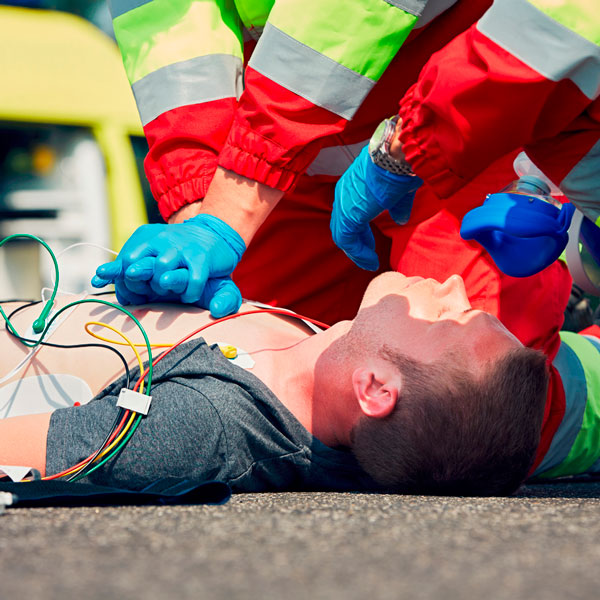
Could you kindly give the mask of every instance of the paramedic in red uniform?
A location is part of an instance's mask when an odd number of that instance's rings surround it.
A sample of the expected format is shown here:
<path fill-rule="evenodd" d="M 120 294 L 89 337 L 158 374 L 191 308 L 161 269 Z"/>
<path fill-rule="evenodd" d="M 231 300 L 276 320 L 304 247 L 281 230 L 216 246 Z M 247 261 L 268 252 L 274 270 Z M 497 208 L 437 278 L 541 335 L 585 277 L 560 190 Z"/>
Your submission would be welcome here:
<path fill-rule="evenodd" d="M 118 299 L 125 304 L 168 300 L 204 305 L 217 317 L 237 310 L 242 295 L 229 279 L 231 273 L 243 296 L 313 314 L 330 323 L 354 315 L 366 284 L 375 275 L 354 266 L 330 239 L 329 224 L 335 182 L 366 143 L 381 120 L 397 111 L 397 104 L 431 54 L 477 20 L 490 5 L 490 0 L 437 0 L 427 3 L 423 0 L 364 0 L 354 3 L 288 0 L 179 2 L 114 0 L 111 4 L 114 27 L 150 147 L 144 167 L 166 224 L 140 227 L 127 242 L 116 261 L 100 267 L 94 284 L 115 283 Z M 376 236 L 383 257 L 389 253 L 390 240 L 380 231 Z M 490 189 L 489 177 L 480 188 Z"/>
<path fill-rule="evenodd" d="M 585 418 L 600 406 L 600 382 L 595 357 L 599 328 L 595 325 L 580 336 L 559 331 L 570 288 L 570 276 L 560 260 L 533 277 L 518 279 L 501 274 L 480 245 L 459 238 L 460 220 L 469 207 L 465 191 L 488 166 L 516 148 L 524 147 L 531 159 L 591 221 L 598 225 L 600 177 L 600 19 L 596 9 L 587 1 L 497 0 L 484 17 L 432 57 L 400 103 L 399 119 L 391 138 L 388 152 L 399 168 L 409 164 L 414 172 L 428 183 L 417 194 L 408 226 L 392 228 L 391 267 L 405 274 L 436 277 L 452 268 L 463 276 L 472 304 L 496 314 L 524 343 L 544 350 L 553 363 L 551 384 L 535 472 L 558 477 L 576 460 L 588 469 L 600 458 L 596 441 L 585 436 Z M 375 164 L 368 153 L 362 153 L 338 183 L 331 228 L 337 243 L 359 264 L 373 267 L 377 257 L 362 242 L 370 225 L 355 216 L 380 213 L 365 190 L 373 180 L 364 176 Z M 566 431 L 565 406 L 570 414 L 575 406 L 582 428 L 576 437 L 562 434 Z M 570 372 L 585 372 L 585 389 L 576 390 Z M 510 178 L 487 191 L 498 191 Z M 431 201 L 425 203 L 423 193 L 429 193 Z"/>
<path fill-rule="evenodd" d="M 542 349 L 553 359 L 560 347 L 558 334 L 571 280 L 562 263 L 555 263 L 537 275 L 519 280 L 502 275 L 481 246 L 460 240 L 458 232 L 462 216 L 513 179 L 512 151 L 525 144 L 530 157 L 589 215 L 594 174 L 590 167 L 596 144 L 594 106 L 598 85 L 593 75 L 598 59 L 597 19 L 583 1 L 497 0 L 487 13 L 491 1 L 430 1 L 419 18 L 423 3 L 411 2 L 412 9 L 402 11 L 402 2 L 366 2 L 351 4 L 282 1 L 235 2 L 238 14 L 229 14 L 219 2 L 175 3 L 112 1 L 115 29 L 150 146 L 145 168 L 162 215 L 171 224 L 142 227 L 126 244 L 116 262 L 99 267 L 96 285 L 114 282 L 121 303 L 167 300 L 200 303 L 218 316 L 237 309 L 241 294 L 229 278 L 231 272 L 243 295 L 295 309 L 331 322 L 351 315 L 372 273 L 355 267 L 331 242 L 328 231 L 334 184 L 383 119 L 397 112 L 397 102 L 417 80 L 421 68 L 431 59 L 401 105 L 402 141 L 408 162 L 426 182 L 417 191 L 408 223 L 395 225 L 406 220 L 406 209 L 386 211 L 375 219 L 373 229 L 382 267 L 444 279 L 452 272 L 463 275 L 472 304 L 496 315 L 526 344 Z M 544 426 L 555 430 L 564 413 L 565 395 L 555 370 L 553 395 Z M 241 91 L 242 41 L 248 62 Z"/>

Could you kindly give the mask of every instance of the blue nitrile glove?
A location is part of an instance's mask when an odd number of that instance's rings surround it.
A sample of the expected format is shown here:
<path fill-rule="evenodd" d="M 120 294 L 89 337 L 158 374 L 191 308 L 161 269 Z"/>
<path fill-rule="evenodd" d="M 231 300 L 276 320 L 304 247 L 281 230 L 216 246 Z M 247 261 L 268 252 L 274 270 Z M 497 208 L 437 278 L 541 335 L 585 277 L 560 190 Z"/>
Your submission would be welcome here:
<path fill-rule="evenodd" d="M 350 259 L 361 268 L 375 271 L 380 265 L 375 249 L 375 241 L 369 223 L 384 210 L 389 210 L 390 217 L 399 225 L 405 224 L 409 219 L 415 192 L 423 182 L 419 177 L 394 174 L 374 164 L 368 152 L 366 145 L 337 183 L 335 190 L 335 196 L 330 225 L 333 239 L 336 245 L 345 252 Z"/>
<path fill-rule="evenodd" d="M 200 214 L 181 223 L 169 225 L 144 225 L 138 228 L 127 241 L 114 261 L 99 266 L 92 281 L 93 287 L 101 287 L 114 282 L 117 299 L 121 304 L 139 304 L 157 302 L 179 302 L 209 308 L 212 315 L 218 318 L 236 312 L 241 304 L 241 293 L 229 277 L 239 262 L 246 247 L 240 235 L 222 220 L 208 214 Z"/>

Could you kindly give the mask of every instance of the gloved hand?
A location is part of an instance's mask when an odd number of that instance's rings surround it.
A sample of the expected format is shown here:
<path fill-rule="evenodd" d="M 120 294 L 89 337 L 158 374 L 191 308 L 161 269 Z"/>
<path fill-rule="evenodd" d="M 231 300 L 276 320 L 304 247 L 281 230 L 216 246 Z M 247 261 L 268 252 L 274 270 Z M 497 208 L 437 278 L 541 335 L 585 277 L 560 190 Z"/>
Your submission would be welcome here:
<path fill-rule="evenodd" d="M 330 224 L 333 240 L 357 266 L 369 270 L 377 270 L 379 262 L 375 249 L 375 239 L 368 223 L 387 208 L 392 219 L 399 225 L 405 224 L 409 219 L 415 192 L 423 182 L 419 177 L 394 174 L 374 164 L 368 152 L 368 146 L 365 146 L 359 155 L 338 181 L 335 190 L 335 197 Z"/>
<path fill-rule="evenodd" d="M 242 299 L 241 294 L 229 276 L 233 272 L 247 247 L 239 234 L 222 220 L 210 215 L 200 214 L 181 223 L 169 225 L 144 225 L 138 228 L 127 241 L 114 261 L 99 266 L 92 281 L 93 287 L 101 287 L 114 282 L 117 299 L 123 305 L 157 302 L 179 302 L 209 308 L 212 315 L 218 318 L 235 312 L 239 309 Z"/>

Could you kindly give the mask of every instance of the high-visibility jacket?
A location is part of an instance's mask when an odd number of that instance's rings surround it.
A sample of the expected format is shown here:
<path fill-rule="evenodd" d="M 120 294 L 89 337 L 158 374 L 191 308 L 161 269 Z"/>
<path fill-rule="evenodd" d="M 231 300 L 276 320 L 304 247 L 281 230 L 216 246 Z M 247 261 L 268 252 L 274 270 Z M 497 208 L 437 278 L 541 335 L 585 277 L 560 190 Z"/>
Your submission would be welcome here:
<path fill-rule="evenodd" d="M 546 418 L 542 432 L 542 439 L 536 462 L 533 475 L 544 478 L 600 472 L 600 337 L 600 328 L 594 325 L 578 334 L 570 332 L 560 332 L 561 342 L 560 349 L 553 363 L 559 374 L 564 393 L 565 406 L 559 411 L 554 410 L 559 418 Z M 548 435 L 552 429 L 552 436 Z"/>
<path fill-rule="evenodd" d="M 479 21 L 432 57 L 422 71 L 418 81 L 401 100 L 400 114 L 403 120 L 401 139 L 407 158 L 417 173 L 432 186 L 440 197 L 446 197 L 455 192 L 493 161 L 515 148 L 524 147 L 530 157 L 588 217 L 597 222 L 600 215 L 600 48 L 600 13 L 596 0 L 497 0 Z"/>
<path fill-rule="evenodd" d="M 322 145 L 345 128 L 411 31 L 428 0 L 362 0 L 351 2 L 308 0 L 110 0 L 114 29 L 150 147 L 145 169 L 163 217 L 167 217 L 177 209 L 204 196 L 217 164 L 282 191 L 289 190 L 317 155 Z M 457 0 L 433 0 L 433 17 Z M 244 73 L 244 50 L 253 52 Z"/>

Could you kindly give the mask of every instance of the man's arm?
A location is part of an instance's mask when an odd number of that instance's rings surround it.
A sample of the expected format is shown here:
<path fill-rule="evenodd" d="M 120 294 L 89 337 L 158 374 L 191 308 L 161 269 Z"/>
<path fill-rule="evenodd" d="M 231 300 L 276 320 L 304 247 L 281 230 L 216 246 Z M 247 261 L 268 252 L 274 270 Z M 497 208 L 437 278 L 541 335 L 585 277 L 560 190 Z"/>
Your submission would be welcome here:
<path fill-rule="evenodd" d="M 183 205 L 203 199 L 217 161 L 226 169 L 283 191 L 290 188 L 316 155 L 324 138 L 340 133 L 375 84 L 415 24 L 427 0 L 417 0 L 412 14 L 385 2 L 358 2 L 349 11 L 346 4 L 276 0 L 269 13 L 238 1 L 239 14 L 223 0 L 203 2 L 153 0 L 133 6 L 121 0 L 111 2 L 114 28 L 151 150 L 145 164 L 151 187 L 166 220 Z M 264 28 L 245 74 L 246 91 L 242 94 L 242 25 L 254 32 Z M 338 20 L 341 9 L 346 13 L 343 23 Z M 242 96 L 238 110 L 236 97 Z M 329 85 L 320 85 L 324 77 Z"/>
<path fill-rule="evenodd" d="M 221 284 L 207 296 L 203 291 L 213 278 L 228 279 L 253 235 L 281 196 L 266 188 L 284 191 L 291 188 L 317 154 L 324 139 L 342 131 L 405 40 L 426 0 L 413 3 L 416 8 L 411 14 L 388 2 L 331 3 L 278 0 L 273 7 L 245 74 L 245 87 L 218 159 L 220 167 L 263 185 L 254 186 L 234 175 L 216 178 L 214 190 L 205 191 L 205 206 L 193 206 L 174 217 L 168 229 L 158 231 L 141 228 L 130 238 L 113 264 L 100 266 L 93 284 L 100 287 L 114 281 L 119 301 L 126 303 L 153 302 L 165 297 L 208 307 L 216 317 L 237 310 L 242 296 L 229 281 L 223 293 Z M 169 119 L 160 111 L 170 106 L 170 81 L 174 78 L 177 108 L 187 112 L 188 93 L 185 78 L 177 78 L 186 61 L 173 63 L 169 52 L 148 52 L 143 41 L 148 32 L 138 11 L 148 10 L 150 28 L 161 30 L 152 40 L 175 39 L 178 21 L 185 17 L 196 38 L 204 38 L 194 27 L 211 19 L 189 19 L 197 5 L 220 4 L 180 2 L 170 24 L 161 15 L 160 0 L 137 7 L 115 17 L 115 28 L 122 52 L 132 38 L 135 58 L 126 64 L 138 103 L 145 93 L 150 105 L 156 98 L 167 98 L 156 110 L 148 112 L 148 124 L 164 122 L 169 139 Z M 177 202 L 159 200 L 162 216 L 169 218 L 186 203 L 197 203 L 202 196 L 200 188 L 194 194 L 185 181 L 172 187 L 179 194 Z M 149 69 L 165 55 L 172 62 L 146 74 L 142 69 L 143 85 L 136 83 L 141 62 Z M 173 169 L 180 176 L 198 169 L 194 162 L 178 160 Z M 176 134 L 164 147 L 178 151 L 181 141 Z M 331 23 L 340 24 L 340 11 L 344 9 L 343 36 Z M 209 77 L 197 90 L 207 93 Z M 147 163 L 158 154 L 151 149 Z M 159 143 L 148 136 L 153 148 Z M 195 213 L 186 224 L 181 221 Z M 161 191 L 153 184 L 155 195 Z M 193 107 L 187 117 L 194 117 Z M 185 127 L 185 119 L 178 122 Z"/>
<path fill-rule="evenodd" d="M 204 197 L 217 165 L 218 155 L 226 139 L 242 88 L 242 33 L 238 15 L 231 3 L 220 0 L 197 2 L 189 0 L 140 2 L 133 3 L 122 0 L 113 0 L 109 3 L 113 19 L 113 26 L 124 64 L 134 94 L 149 147 L 145 168 L 152 192 L 165 219 L 181 207 Z"/>
<path fill-rule="evenodd" d="M 231 224 L 236 211 L 247 232 L 241 236 L 248 241 L 283 194 L 275 193 L 289 190 L 312 162 L 327 139 L 343 131 L 401 46 L 417 21 L 425 2 L 416 2 L 413 15 L 389 3 L 356 2 L 351 5 L 334 2 L 278 0 L 274 4 L 245 72 L 245 89 L 240 99 L 228 137 L 219 157 L 219 165 L 226 170 L 262 184 L 252 189 L 254 193 L 236 197 L 245 181 L 232 175 L 214 180 L 219 193 L 207 195 L 205 210 Z M 234 211 L 225 212 L 225 204 L 231 202 L 235 205 Z M 340 23 L 339 14 L 342 9 L 346 17 Z"/>
<path fill-rule="evenodd" d="M 230 225 L 235 221 L 253 232 L 241 234 L 247 242 L 281 197 L 274 190 L 285 191 L 291 188 L 315 157 L 326 139 L 342 132 L 417 22 L 417 13 L 410 14 L 389 4 L 373 5 L 358 2 L 346 16 L 345 23 L 338 23 L 339 6 L 337 2 L 311 4 L 279 0 L 274 5 L 264 26 L 264 30 L 246 68 L 244 92 L 241 96 L 227 140 L 220 154 L 219 163 L 230 174 L 216 178 L 214 194 L 210 192 L 202 205 L 183 211 L 169 222 L 178 222 L 201 211 L 221 217 Z M 330 26 L 331 22 L 338 22 L 335 33 Z M 340 35 L 339 27 L 345 28 L 347 35 Z M 253 187 L 249 181 L 257 181 L 260 185 Z M 316 84 L 327 79 L 328 85 Z"/>
<path fill-rule="evenodd" d="M 230 226 L 239 233 L 247 247 L 251 241 L 254 234 L 283 195 L 282 191 L 218 167 L 204 201 L 186 205 L 171 216 L 168 223 L 180 223 L 189 218 L 202 213 L 217 215 Z"/>
<path fill-rule="evenodd" d="M 0 420 L 0 465 L 15 466 L 27 466 L 38 470 L 41 476 L 45 476 L 46 466 L 46 445 L 51 413 L 20 416 Z"/>

